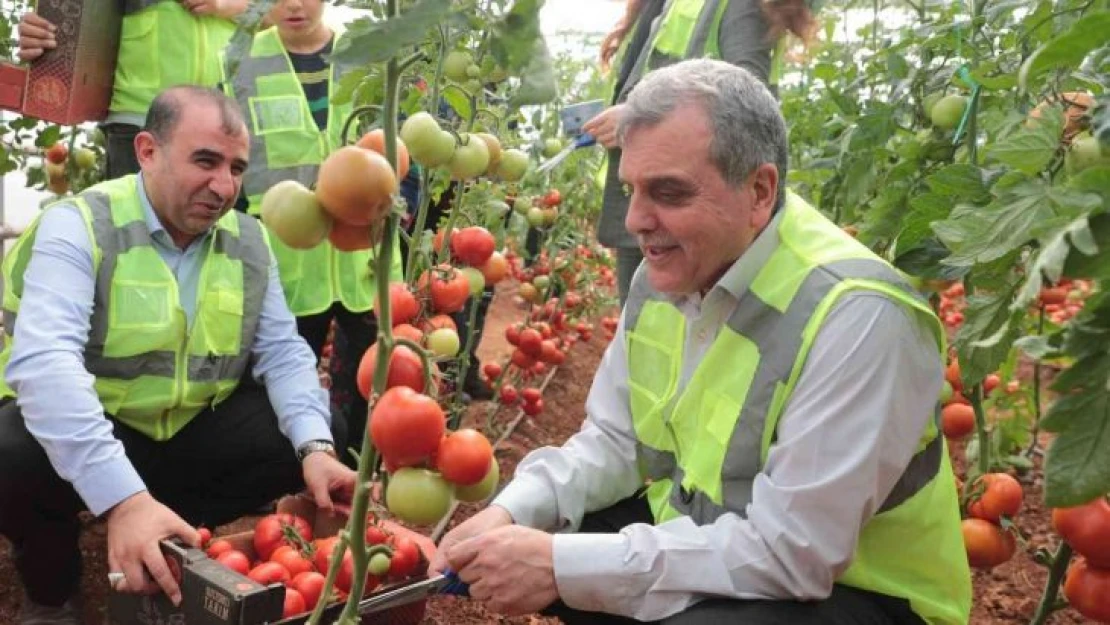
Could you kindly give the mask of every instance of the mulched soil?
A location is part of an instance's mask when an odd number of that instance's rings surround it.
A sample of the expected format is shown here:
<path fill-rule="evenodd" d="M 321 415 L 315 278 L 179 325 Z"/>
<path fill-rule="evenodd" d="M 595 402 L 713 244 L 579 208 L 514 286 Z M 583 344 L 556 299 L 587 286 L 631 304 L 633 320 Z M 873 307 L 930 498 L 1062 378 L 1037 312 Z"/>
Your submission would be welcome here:
<path fill-rule="evenodd" d="M 1048 571 L 1031 557 L 1038 547 L 1053 549 L 1058 542 L 1051 529 L 1050 514 L 1042 505 L 1043 476 L 1039 462 L 1034 470 L 1019 478 L 1025 487 L 1025 505 L 1017 522 L 1026 540 L 1013 560 L 990 571 L 974 572 L 975 602 L 971 622 L 977 625 L 1008 625 L 1031 622 Z M 510 478 L 517 463 L 529 450 L 546 445 L 558 445 L 576 431 L 582 419 L 585 397 L 604 349 L 604 340 L 599 332 L 591 342 L 574 346 L 544 392 L 545 411 L 534 418 L 525 418 L 496 452 L 503 480 Z M 106 593 L 105 524 L 87 517 L 81 543 L 85 566 L 82 582 L 83 614 L 86 625 L 101 624 Z M 489 613 L 478 603 L 446 597 L 430 600 L 423 623 L 438 625 L 512 624 L 516 625 L 557 624 L 559 620 L 531 616 L 508 618 Z M 504 340 L 504 327 L 524 316 L 511 285 L 499 288 L 488 317 L 485 335 L 479 353 L 483 361 L 507 354 L 509 349 Z M 9 544 L 0 537 L 0 625 L 15 624 L 22 594 L 12 563 Z M 487 420 L 489 402 L 474 402 L 466 415 L 465 423 L 481 427 Z M 1056 625 L 1085 623 L 1074 611 L 1064 610 L 1053 615 L 1047 622 Z M 454 526 L 477 511 L 477 505 L 467 504 L 458 508 L 448 526 Z M 228 527 L 216 529 L 218 534 L 249 528 L 254 519 L 246 518 Z M 504 425 L 517 416 L 516 411 L 501 410 L 494 419 Z M 956 444 L 952 450 L 958 472 L 963 465 L 962 445 Z"/>

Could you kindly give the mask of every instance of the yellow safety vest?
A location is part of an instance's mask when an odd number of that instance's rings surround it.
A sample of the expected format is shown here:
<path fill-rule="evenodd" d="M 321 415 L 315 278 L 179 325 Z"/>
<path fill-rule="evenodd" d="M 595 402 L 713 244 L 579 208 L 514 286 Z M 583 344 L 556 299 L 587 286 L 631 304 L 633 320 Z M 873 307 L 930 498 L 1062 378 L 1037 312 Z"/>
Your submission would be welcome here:
<path fill-rule="evenodd" d="M 262 195 L 277 182 L 292 179 L 310 187 L 315 184 L 319 166 L 329 153 L 342 144 L 342 127 L 352 109 L 351 103 L 329 106 L 327 131 L 321 131 L 315 123 L 304 92 L 276 28 L 257 33 L 249 56 L 242 60 L 233 79 L 223 83 L 228 93 L 237 99 L 247 118 L 250 134 L 250 166 L 244 178 L 244 188 L 251 214 L 259 215 Z M 370 311 L 376 295 L 376 281 L 372 263 L 376 253 L 372 250 L 341 252 L 326 240 L 310 250 L 289 248 L 275 236 L 270 236 L 287 302 L 295 316 L 323 313 L 337 301 L 352 312 Z M 398 238 L 393 240 L 394 251 L 390 280 L 401 280 L 402 265 Z M 328 91 L 333 91 L 345 68 L 332 65 Z"/>
<path fill-rule="evenodd" d="M 227 398 L 236 388 L 249 364 L 270 270 L 270 252 L 262 229 L 255 219 L 232 210 L 215 224 L 206 242 L 197 292 L 196 310 L 191 327 L 179 300 L 177 279 L 152 244 L 137 188 L 137 176 L 131 175 L 95 185 L 67 202 L 75 203 L 85 221 L 93 247 L 96 282 L 90 331 L 84 354 L 85 367 L 95 378 L 95 389 L 105 412 L 153 439 L 166 441 L 183 428 L 198 412 Z M 0 370 L 7 369 L 23 288 L 23 276 L 29 262 L 40 215 L 18 239 L 3 264 L 4 283 L 3 308 L 7 345 L 0 355 Z M 0 379 L 0 397 L 14 396 L 16 392 Z"/>
<path fill-rule="evenodd" d="M 657 524 L 685 514 L 699 524 L 709 524 L 727 511 L 743 516 L 752 499 L 753 480 L 762 470 L 781 415 L 827 313 L 842 294 L 861 289 L 881 293 L 927 321 L 936 336 L 939 359 L 945 350 L 943 328 L 931 310 L 891 266 L 846 234 L 795 195 L 790 192 L 778 227 L 779 243 L 683 390 L 678 391 L 685 334 L 685 317 L 667 298 L 651 289 L 642 273 L 633 285 L 625 308 L 630 379 L 629 399 L 638 445 L 638 460 L 648 486 L 647 497 Z M 840 583 L 908 600 L 913 610 L 929 624 L 962 625 L 968 622 L 971 602 L 970 574 L 963 544 L 955 485 L 943 437 L 938 431 L 939 405 L 917 452 L 886 501 L 861 532 L 851 566 L 836 580 Z"/>
<path fill-rule="evenodd" d="M 124 8 L 110 110 L 115 113 L 131 113 L 144 116 L 156 95 L 170 86 L 188 84 L 215 87 L 222 73 L 218 66 L 220 55 L 236 29 L 235 22 L 221 17 L 192 15 L 178 0 L 126 0 Z"/>

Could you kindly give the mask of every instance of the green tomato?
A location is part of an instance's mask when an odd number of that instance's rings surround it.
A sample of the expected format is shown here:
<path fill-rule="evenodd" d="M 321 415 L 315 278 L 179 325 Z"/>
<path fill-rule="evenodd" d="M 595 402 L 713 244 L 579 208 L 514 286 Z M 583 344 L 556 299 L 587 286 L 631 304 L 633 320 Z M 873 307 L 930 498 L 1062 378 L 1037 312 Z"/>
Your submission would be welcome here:
<path fill-rule="evenodd" d="M 934 126 L 946 130 L 951 130 L 956 128 L 960 121 L 968 104 L 968 99 L 962 95 L 954 94 L 943 97 L 935 103 L 930 112 L 930 118 Z"/>
<path fill-rule="evenodd" d="M 403 521 L 419 525 L 431 525 L 439 521 L 449 510 L 453 494 L 452 486 L 437 472 L 420 468 L 406 467 L 398 470 L 391 475 L 386 492 L 386 505 L 389 512 Z"/>
<path fill-rule="evenodd" d="M 524 196 L 519 196 L 514 199 L 512 209 L 513 207 L 514 212 L 523 216 L 527 216 L 533 207 L 531 198 Z"/>
<path fill-rule="evenodd" d="M 550 285 L 550 280 L 549 276 L 545 275 L 540 275 L 534 277 L 532 281 L 533 285 L 541 292 L 547 289 Z"/>
<path fill-rule="evenodd" d="M 481 76 L 481 71 L 480 67 L 476 64 L 471 63 L 465 70 L 467 77 L 472 79 L 477 78 Z"/>
<path fill-rule="evenodd" d="M 488 217 L 493 218 L 504 217 L 511 209 L 506 202 L 498 200 L 491 200 L 486 203 L 486 213 Z"/>
<path fill-rule="evenodd" d="M 434 355 L 449 358 L 457 355 L 460 348 L 460 338 L 457 332 L 450 328 L 439 328 L 428 334 L 425 340 L 427 347 Z"/>
<path fill-rule="evenodd" d="M 486 474 L 481 481 L 475 484 L 467 486 L 456 486 L 455 491 L 456 498 L 460 501 L 471 503 L 479 502 L 484 500 L 491 496 L 499 482 L 500 474 L 499 464 L 494 457 Z"/>
<path fill-rule="evenodd" d="M 1090 167 L 1106 164 L 1110 164 L 1110 152 L 1104 151 L 1097 138 L 1089 135 L 1085 135 L 1076 138 L 1072 143 L 1065 157 L 1065 163 L 1067 170 L 1070 174 L 1076 174 Z"/>
<path fill-rule="evenodd" d="M 476 136 L 463 133 L 460 137 L 460 144 L 456 149 L 449 166 L 453 180 L 464 180 L 474 178 L 484 173 L 488 168 L 490 157 L 489 149 L 485 141 Z"/>
<path fill-rule="evenodd" d="M 388 573 L 391 561 L 390 557 L 384 553 L 378 552 L 372 556 L 368 564 L 368 572 L 376 577 L 381 577 Z"/>
<path fill-rule="evenodd" d="M 481 294 L 485 287 L 485 278 L 479 269 L 472 267 L 465 267 L 460 270 L 466 277 L 470 286 L 470 294 L 476 296 Z"/>
<path fill-rule="evenodd" d="M 936 91 L 938 92 L 933 92 L 925 96 L 922 102 L 924 113 L 926 117 L 931 117 L 931 112 L 935 104 L 943 97 L 943 91 Z"/>
<path fill-rule="evenodd" d="M 450 157 L 454 150 L 454 140 L 452 135 L 442 130 L 433 116 L 426 112 L 422 111 L 412 115 L 403 123 L 399 132 L 400 137 L 405 144 L 412 159 L 422 165 L 433 167 L 445 163 Z M 448 158 L 443 158 L 445 151 L 445 143 L 444 134 L 451 138 L 451 151 L 446 153 Z"/>
<path fill-rule="evenodd" d="M 497 166 L 496 174 L 503 180 L 509 182 L 514 182 L 520 180 L 526 172 L 529 165 L 529 157 L 524 151 L 517 149 L 507 149 L 502 151 L 500 160 Z"/>
<path fill-rule="evenodd" d="M 543 148 L 543 156 L 546 158 L 551 158 L 557 155 L 563 148 L 562 142 L 556 138 L 549 138 L 544 141 Z"/>
<path fill-rule="evenodd" d="M 545 218 L 544 211 L 538 207 L 530 207 L 526 216 L 529 225 L 535 228 L 539 228 L 544 224 Z"/>
<path fill-rule="evenodd" d="M 443 63 L 443 74 L 449 79 L 458 82 L 466 81 L 469 77 L 468 73 L 468 69 L 473 63 L 473 59 L 470 53 L 464 50 L 455 50 L 448 54 Z"/>
<path fill-rule="evenodd" d="M 88 148 L 82 147 L 76 150 L 74 154 L 75 162 L 79 169 L 92 169 L 97 165 L 97 160 L 95 152 Z"/>

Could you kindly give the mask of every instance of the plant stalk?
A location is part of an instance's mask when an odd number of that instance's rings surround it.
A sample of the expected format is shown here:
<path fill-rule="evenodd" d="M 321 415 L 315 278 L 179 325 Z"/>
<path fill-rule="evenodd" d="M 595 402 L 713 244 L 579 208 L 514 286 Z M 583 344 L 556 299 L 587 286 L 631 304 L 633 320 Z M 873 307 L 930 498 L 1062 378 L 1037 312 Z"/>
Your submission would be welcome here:
<path fill-rule="evenodd" d="M 1062 540 L 1053 558 L 1043 595 L 1030 625 L 1043 625 L 1051 613 L 1057 609 L 1056 604 L 1059 588 L 1064 579 L 1072 554 L 1072 548 Z"/>

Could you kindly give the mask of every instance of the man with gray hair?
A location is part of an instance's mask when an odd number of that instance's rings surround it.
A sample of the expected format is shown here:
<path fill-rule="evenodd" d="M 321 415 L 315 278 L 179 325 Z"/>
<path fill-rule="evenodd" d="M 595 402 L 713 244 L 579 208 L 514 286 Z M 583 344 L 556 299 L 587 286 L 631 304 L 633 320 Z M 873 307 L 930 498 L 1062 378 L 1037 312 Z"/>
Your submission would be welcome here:
<path fill-rule="evenodd" d="M 619 132 L 624 136 L 620 176 L 632 191 L 626 227 L 637 238 L 645 258 L 633 281 L 615 338 L 596 373 L 582 428 L 561 447 L 535 450 L 519 464 L 513 479 L 488 507 L 446 535 L 431 569 L 453 568 L 492 609 L 512 614 L 542 611 L 573 623 L 928 624 L 967 623 L 972 594 L 952 472 L 938 424 L 944 330 L 929 307 L 893 268 L 784 187 L 787 161 L 786 126 L 772 96 L 749 72 L 723 62 L 695 59 L 653 72 L 631 93 Z"/>

